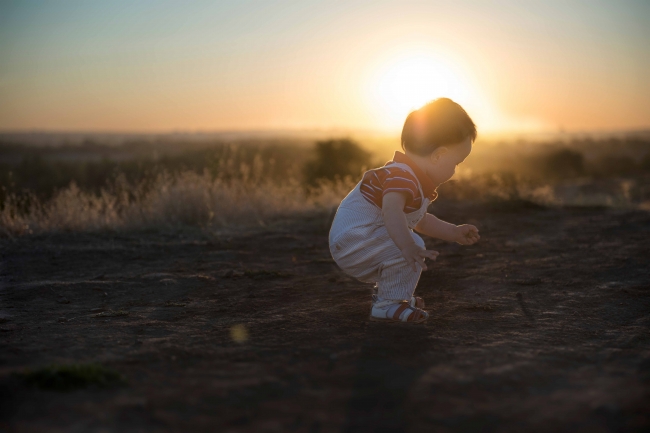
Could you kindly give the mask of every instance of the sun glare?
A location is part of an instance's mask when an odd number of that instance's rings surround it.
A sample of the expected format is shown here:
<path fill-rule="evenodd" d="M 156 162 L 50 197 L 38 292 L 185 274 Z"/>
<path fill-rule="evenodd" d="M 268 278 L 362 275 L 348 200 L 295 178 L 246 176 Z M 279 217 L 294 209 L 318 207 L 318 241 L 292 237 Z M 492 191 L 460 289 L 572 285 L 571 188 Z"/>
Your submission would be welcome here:
<path fill-rule="evenodd" d="M 467 102 L 469 91 L 458 72 L 451 67 L 432 55 L 420 54 L 415 54 L 395 58 L 379 67 L 374 77 L 370 81 L 369 86 L 372 102 L 386 126 L 392 127 L 401 124 L 408 113 L 430 101 L 439 97 L 448 97 L 460 103 Z"/>

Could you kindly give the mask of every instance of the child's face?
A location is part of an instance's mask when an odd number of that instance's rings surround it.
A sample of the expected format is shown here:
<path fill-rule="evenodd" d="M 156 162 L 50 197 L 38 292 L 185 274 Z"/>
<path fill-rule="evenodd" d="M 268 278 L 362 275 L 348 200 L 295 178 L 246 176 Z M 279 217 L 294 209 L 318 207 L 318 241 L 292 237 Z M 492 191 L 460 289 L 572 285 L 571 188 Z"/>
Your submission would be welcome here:
<path fill-rule="evenodd" d="M 457 144 L 450 145 L 437 148 L 429 157 L 426 164 L 426 173 L 437 186 L 451 179 L 455 172 L 456 166 L 463 162 L 471 152 L 472 144 L 469 137 L 463 141 Z"/>

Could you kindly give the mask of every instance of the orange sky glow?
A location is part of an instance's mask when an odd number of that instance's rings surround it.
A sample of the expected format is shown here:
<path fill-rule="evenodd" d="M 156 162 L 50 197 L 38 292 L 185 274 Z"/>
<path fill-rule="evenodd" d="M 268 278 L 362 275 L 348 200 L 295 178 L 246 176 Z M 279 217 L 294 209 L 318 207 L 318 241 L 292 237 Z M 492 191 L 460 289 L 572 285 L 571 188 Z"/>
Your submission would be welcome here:
<path fill-rule="evenodd" d="M 0 4 L 0 130 L 104 131 L 137 132 L 300 129 L 358 129 L 397 133 L 409 111 L 436 97 L 449 96 L 465 107 L 482 132 L 624 130 L 650 128 L 650 83 L 646 77 L 650 68 L 650 3 L 638 1 L 502 1 L 416 2 L 403 1 L 295 2 L 273 0 L 233 2 L 17 2 Z"/>

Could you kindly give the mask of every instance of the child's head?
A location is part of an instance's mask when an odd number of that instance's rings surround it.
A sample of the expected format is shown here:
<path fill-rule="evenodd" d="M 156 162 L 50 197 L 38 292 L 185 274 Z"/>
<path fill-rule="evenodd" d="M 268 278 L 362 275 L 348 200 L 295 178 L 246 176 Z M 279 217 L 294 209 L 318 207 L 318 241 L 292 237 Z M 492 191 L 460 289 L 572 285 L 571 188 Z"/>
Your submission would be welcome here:
<path fill-rule="evenodd" d="M 410 113 L 405 121 L 401 137 L 402 147 L 409 156 L 414 157 L 423 163 L 426 172 L 436 184 L 444 183 L 454 175 L 456 165 L 460 164 L 471 152 L 471 144 L 476 139 L 477 133 L 476 126 L 462 107 L 448 98 L 439 98 Z"/>

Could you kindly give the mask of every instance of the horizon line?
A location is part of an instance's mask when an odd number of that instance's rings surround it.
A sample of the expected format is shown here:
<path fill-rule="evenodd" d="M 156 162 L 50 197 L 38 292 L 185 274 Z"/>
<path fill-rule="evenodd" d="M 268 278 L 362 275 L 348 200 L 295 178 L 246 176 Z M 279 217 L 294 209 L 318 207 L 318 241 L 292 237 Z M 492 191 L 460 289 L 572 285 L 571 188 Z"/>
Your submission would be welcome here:
<path fill-rule="evenodd" d="M 39 135 L 128 135 L 143 136 L 166 135 L 196 135 L 255 134 L 290 134 L 327 133 L 338 132 L 387 136 L 400 135 L 399 131 L 392 132 L 380 129 L 343 127 L 315 127 L 313 128 L 259 128 L 237 129 L 180 129 L 158 130 L 128 130 L 56 129 L 41 129 L 37 128 L 23 129 L 0 129 L 0 135 L 26 135 L 30 134 Z M 595 129 L 551 129 L 529 130 L 489 130 L 478 134 L 483 135 L 547 135 L 606 134 L 635 133 L 650 133 L 650 125 L 630 128 Z"/>

